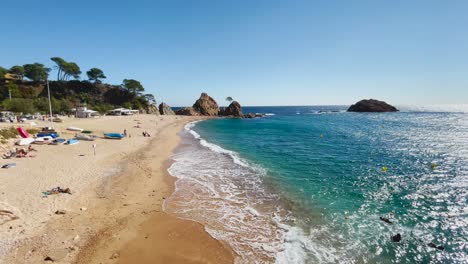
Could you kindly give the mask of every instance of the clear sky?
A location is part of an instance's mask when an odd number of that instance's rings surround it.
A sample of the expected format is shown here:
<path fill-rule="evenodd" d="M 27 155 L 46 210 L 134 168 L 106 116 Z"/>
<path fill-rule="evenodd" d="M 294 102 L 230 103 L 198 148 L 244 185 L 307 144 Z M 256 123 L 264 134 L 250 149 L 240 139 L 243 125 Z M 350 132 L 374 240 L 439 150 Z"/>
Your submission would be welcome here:
<path fill-rule="evenodd" d="M 339 1 L 249 0 L 225 1 L 221 0 L 113 1 L 44 1 L 30 0 L 26 1 L 8 1 L 1 4 L 0 66 L 7 67 L 35 62 L 53 66 L 50 57 L 56 56 L 78 63 L 84 73 L 93 66 L 103 69 L 109 83 L 120 84 L 125 77 L 140 80 L 148 92 L 155 94 L 159 102 L 164 101 L 173 106 L 191 105 L 201 92 L 207 92 L 222 104 L 228 95 L 246 105 L 283 105 L 350 104 L 362 98 L 382 99 L 394 104 L 429 104 L 468 103 L 468 1 L 445 0 L 401 1 L 396 0 L 380 1 Z"/>

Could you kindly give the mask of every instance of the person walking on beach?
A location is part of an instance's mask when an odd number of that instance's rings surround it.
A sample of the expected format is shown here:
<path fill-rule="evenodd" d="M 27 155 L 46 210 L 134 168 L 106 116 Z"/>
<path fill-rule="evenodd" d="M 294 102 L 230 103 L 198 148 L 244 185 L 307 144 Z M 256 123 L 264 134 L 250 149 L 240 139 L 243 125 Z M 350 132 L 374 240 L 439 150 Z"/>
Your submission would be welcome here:
<path fill-rule="evenodd" d="M 124 135 L 127 136 L 127 131 L 128 130 L 124 129 Z"/>

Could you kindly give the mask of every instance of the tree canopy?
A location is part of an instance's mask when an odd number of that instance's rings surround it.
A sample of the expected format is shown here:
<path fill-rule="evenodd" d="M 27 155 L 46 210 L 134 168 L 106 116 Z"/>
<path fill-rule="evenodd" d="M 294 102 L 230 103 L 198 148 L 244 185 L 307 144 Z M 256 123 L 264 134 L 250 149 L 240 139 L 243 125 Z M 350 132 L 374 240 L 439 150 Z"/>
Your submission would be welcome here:
<path fill-rule="evenodd" d="M 3 101 L 3 106 L 10 111 L 17 113 L 22 113 L 26 114 L 29 113 L 34 113 L 36 110 L 33 104 L 30 99 L 17 98 L 15 98 L 11 100 L 7 100 Z"/>
<path fill-rule="evenodd" d="M 57 81 L 61 81 L 68 80 L 72 77 L 76 79 L 80 78 L 81 71 L 79 66 L 74 62 L 68 62 L 63 59 L 64 58 L 58 57 L 53 57 L 50 59 L 56 63 L 57 73 Z"/>
<path fill-rule="evenodd" d="M 23 66 L 15 65 L 16 66 L 12 66 L 9 71 L 12 74 L 14 74 L 20 77 L 20 79 L 23 79 L 25 72 L 25 70 Z"/>
<path fill-rule="evenodd" d="M 101 69 L 95 67 L 88 70 L 86 74 L 89 80 L 82 81 L 73 79 L 80 79 L 81 70 L 77 63 L 73 62 L 67 61 L 60 57 L 52 57 L 51 60 L 55 63 L 54 67 L 57 71 L 57 81 L 49 81 L 49 88 L 42 82 L 49 79 L 49 73 L 51 69 L 40 63 L 34 63 L 26 64 L 22 66 L 18 65 L 13 66 L 9 69 L 0 67 L 0 110 L 4 110 L 13 111 L 19 113 L 48 112 L 49 108 L 48 99 L 48 90 L 50 90 L 51 103 L 53 112 L 58 113 L 70 113 L 72 108 L 79 103 L 87 103 L 91 109 L 95 109 L 103 113 L 113 108 L 124 106 L 135 109 L 149 109 L 149 105 L 156 104 L 155 96 L 151 94 L 145 94 L 143 85 L 139 81 L 132 79 L 124 79 L 121 85 L 116 85 L 101 83 L 106 77 Z M 2 80 L 7 73 L 17 76 L 14 81 L 6 81 Z"/>
<path fill-rule="evenodd" d="M 100 82 L 100 79 L 105 79 L 106 77 L 101 69 L 97 68 L 91 68 L 90 70 L 86 72 L 89 80 L 96 82 Z"/>
<path fill-rule="evenodd" d="M 122 87 L 130 91 L 134 94 L 136 94 L 144 91 L 144 87 L 142 85 L 139 81 L 132 79 L 124 79 L 123 82 Z"/>
<path fill-rule="evenodd" d="M 228 96 L 228 98 L 227 96 L 225 100 L 229 102 L 232 102 L 234 99 L 230 96 Z"/>
<path fill-rule="evenodd" d="M 78 80 L 80 77 L 81 72 L 80 68 L 76 63 L 72 62 L 68 62 L 65 66 L 63 70 L 65 74 L 65 79 L 68 80 L 69 80 L 70 77 L 72 77 Z"/>
<path fill-rule="evenodd" d="M 22 67 L 24 67 L 24 76 L 33 81 L 43 81 L 47 80 L 50 69 L 45 67 L 43 64 L 37 63 L 33 63 L 35 64 L 26 64 Z"/>
<path fill-rule="evenodd" d="M 9 72 L 8 71 L 8 70 L 0 66 L 0 79 L 4 79 L 4 75 Z"/>
<path fill-rule="evenodd" d="M 156 100 L 154 95 L 152 94 L 146 94 L 142 96 L 151 104 L 155 104 L 154 105 L 156 104 Z"/>

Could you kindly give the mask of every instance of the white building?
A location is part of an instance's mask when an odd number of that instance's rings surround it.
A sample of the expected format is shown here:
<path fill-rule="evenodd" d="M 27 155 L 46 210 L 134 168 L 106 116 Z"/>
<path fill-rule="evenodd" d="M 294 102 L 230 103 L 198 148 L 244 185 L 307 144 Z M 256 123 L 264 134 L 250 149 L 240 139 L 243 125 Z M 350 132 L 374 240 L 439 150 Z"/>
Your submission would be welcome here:
<path fill-rule="evenodd" d="M 100 115 L 99 114 L 98 112 L 87 108 L 86 104 L 80 104 L 79 106 L 78 104 L 75 110 L 75 117 L 80 118 L 88 118 L 96 116 Z"/>
<path fill-rule="evenodd" d="M 138 114 L 139 112 L 139 110 L 134 110 L 123 108 L 116 108 L 118 109 L 114 109 L 109 112 L 110 115 L 129 115 Z"/>

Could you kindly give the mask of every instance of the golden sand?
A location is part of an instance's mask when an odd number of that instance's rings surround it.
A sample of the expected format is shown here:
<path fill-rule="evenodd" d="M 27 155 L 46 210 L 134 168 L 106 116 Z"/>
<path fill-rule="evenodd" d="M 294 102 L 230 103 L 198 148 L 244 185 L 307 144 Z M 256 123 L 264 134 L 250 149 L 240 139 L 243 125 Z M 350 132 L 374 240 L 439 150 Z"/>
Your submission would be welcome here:
<path fill-rule="evenodd" d="M 197 117 L 140 115 L 136 116 L 103 117 L 96 119 L 65 119 L 65 123 L 55 124 L 62 137 L 73 137 L 73 133 L 65 131 L 66 127 L 73 126 L 91 130 L 99 136 L 104 132 L 122 132 L 125 128 L 131 137 L 120 140 L 99 139 L 93 142 L 80 141 L 76 146 L 34 146 L 37 150 L 36 157 L 2 161 L 17 163 L 17 168 L 0 170 L 0 209 L 12 212 L 18 219 L 6 221 L 0 225 L 0 263 L 41 263 L 48 257 L 59 263 L 233 263 L 233 254 L 229 247 L 208 235 L 201 224 L 176 218 L 162 212 L 162 202 L 173 192 L 173 180 L 167 173 L 167 166 L 171 155 L 180 140 L 177 134 L 187 122 L 197 119 Z M 57 186 L 71 188 L 72 194 L 60 194 L 43 197 L 42 192 Z M 141 137 L 141 131 L 148 131 L 152 137 Z M 96 156 L 93 152 L 92 144 L 96 144 Z M 48 124 L 38 122 L 41 127 Z M 56 210 L 65 214 L 55 214 Z M 139 123 L 140 128 L 133 127 Z"/>

